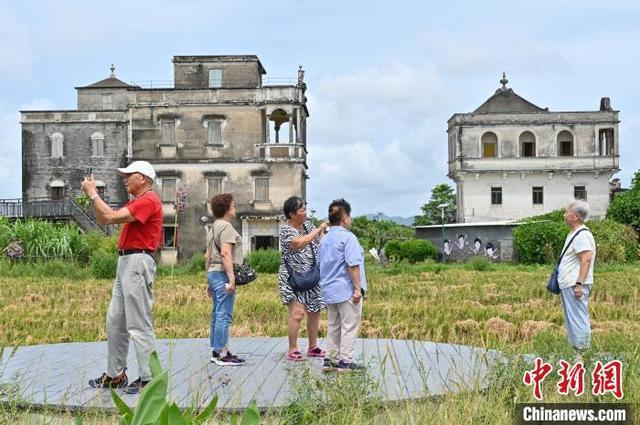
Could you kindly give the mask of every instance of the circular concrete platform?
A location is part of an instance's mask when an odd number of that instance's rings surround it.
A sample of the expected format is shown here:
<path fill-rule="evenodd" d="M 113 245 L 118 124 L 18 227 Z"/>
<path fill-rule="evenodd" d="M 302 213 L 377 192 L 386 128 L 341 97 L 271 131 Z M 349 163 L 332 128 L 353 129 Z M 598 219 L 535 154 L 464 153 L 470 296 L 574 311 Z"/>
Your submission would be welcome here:
<path fill-rule="evenodd" d="M 216 393 L 219 397 L 218 408 L 227 411 L 244 409 L 254 398 L 261 410 L 286 406 L 291 399 L 301 371 L 308 369 L 331 380 L 328 373 L 322 374 L 322 359 L 310 359 L 304 362 L 286 362 L 284 356 L 287 346 L 287 338 L 250 337 L 230 339 L 230 350 L 247 360 L 242 367 L 220 367 L 209 362 L 210 354 L 208 339 L 189 339 L 157 340 L 157 350 L 164 369 L 170 371 L 170 385 L 171 397 L 180 407 L 199 406 L 204 407 Z M 384 401 L 418 398 L 487 387 L 487 375 L 499 354 L 494 351 L 466 346 L 407 340 L 375 339 L 359 339 L 356 345 L 358 360 L 366 364 L 368 373 L 377 384 L 379 398 Z M 0 360 L 0 395 L 30 406 L 75 411 L 97 409 L 115 411 L 109 391 L 89 387 L 88 380 L 100 375 L 106 368 L 106 342 L 92 342 L 26 346 L 15 349 L 5 349 Z M 134 348 L 130 345 L 128 375 L 132 381 L 138 376 Z M 131 406 L 135 406 L 138 396 L 121 394 L 124 401 Z M 306 340 L 300 340 L 300 348 L 306 348 Z"/>

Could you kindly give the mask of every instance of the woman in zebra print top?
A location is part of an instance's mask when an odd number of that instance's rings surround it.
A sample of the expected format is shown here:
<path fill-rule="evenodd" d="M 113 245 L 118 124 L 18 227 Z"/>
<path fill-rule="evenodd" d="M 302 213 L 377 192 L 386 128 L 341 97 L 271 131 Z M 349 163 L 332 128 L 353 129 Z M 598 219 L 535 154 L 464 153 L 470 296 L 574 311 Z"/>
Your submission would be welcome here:
<path fill-rule="evenodd" d="M 307 331 L 309 342 L 307 357 L 324 357 L 326 353 L 316 345 L 320 312 L 326 307 L 318 285 L 311 289 L 299 292 L 292 290 L 288 283 L 289 276 L 285 262 L 294 271 L 301 272 L 310 270 L 313 265 L 313 255 L 317 256 L 318 243 L 324 234 L 324 230 L 328 227 L 328 223 L 323 223 L 317 228 L 307 221 L 306 210 L 306 204 L 302 198 L 295 196 L 286 200 L 283 208 L 287 223 L 281 227 L 279 236 L 281 251 L 281 262 L 279 272 L 279 291 L 282 303 L 288 307 L 288 334 L 289 346 L 286 356 L 287 360 L 298 361 L 305 360 L 297 346 L 298 334 L 301 322 L 306 312 L 307 320 Z"/>

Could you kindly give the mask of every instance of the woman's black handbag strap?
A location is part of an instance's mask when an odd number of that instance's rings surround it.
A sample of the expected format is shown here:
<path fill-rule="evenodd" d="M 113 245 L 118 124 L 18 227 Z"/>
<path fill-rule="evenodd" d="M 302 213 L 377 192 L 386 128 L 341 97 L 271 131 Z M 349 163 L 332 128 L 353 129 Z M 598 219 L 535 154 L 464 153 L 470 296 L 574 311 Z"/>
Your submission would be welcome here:
<path fill-rule="evenodd" d="M 311 268 L 315 267 L 317 263 L 316 254 L 313 245 L 313 241 L 309 244 L 312 254 L 313 262 Z M 289 265 L 286 259 L 284 261 L 285 269 L 286 267 L 287 271 L 290 276 L 294 273 L 292 268 Z M 303 223 L 304 234 L 307 235 L 311 232 L 307 231 L 306 223 Z"/>
<path fill-rule="evenodd" d="M 563 250 L 558 259 L 557 264 L 558 266 L 566 252 L 569 248 L 576 237 L 583 231 L 587 231 L 590 229 L 586 228 L 582 228 L 576 232 L 570 240 L 566 247 Z"/>

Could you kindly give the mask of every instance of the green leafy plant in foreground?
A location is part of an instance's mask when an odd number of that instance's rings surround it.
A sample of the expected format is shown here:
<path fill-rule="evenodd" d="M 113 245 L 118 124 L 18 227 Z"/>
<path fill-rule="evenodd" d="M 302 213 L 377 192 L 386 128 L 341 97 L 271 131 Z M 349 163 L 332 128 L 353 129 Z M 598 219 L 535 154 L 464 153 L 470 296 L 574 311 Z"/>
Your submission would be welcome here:
<path fill-rule="evenodd" d="M 156 352 L 153 352 L 150 357 L 150 365 L 153 379 L 143 388 L 135 410 L 131 409 L 112 389 L 111 394 L 114 403 L 122 415 L 119 420 L 120 425 L 145 425 L 149 424 L 168 425 L 202 425 L 215 414 L 218 400 L 217 394 L 204 409 L 197 413 L 194 407 L 181 412 L 175 402 L 169 403 L 166 397 L 168 382 L 168 373 L 163 371 Z M 255 400 L 250 403 L 242 418 L 240 424 L 245 425 L 259 424 L 259 414 Z M 237 418 L 235 414 L 231 416 L 231 424 L 237 424 Z M 77 425 L 84 423 L 79 416 L 76 420 Z"/>

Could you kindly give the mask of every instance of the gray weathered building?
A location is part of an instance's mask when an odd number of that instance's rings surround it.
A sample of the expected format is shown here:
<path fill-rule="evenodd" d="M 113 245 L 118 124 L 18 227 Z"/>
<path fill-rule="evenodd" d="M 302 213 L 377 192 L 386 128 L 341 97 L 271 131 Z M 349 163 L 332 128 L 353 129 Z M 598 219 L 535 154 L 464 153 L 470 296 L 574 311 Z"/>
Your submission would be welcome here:
<path fill-rule="evenodd" d="M 54 111 L 22 111 L 23 167 L 23 199 L 73 197 L 80 194 L 80 183 L 88 167 L 92 167 L 104 197 L 117 204 L 126 201 L 126 194 L 113 169 L 134 160 L 147 160 L 153 164 L 157 172 L 156 189 L 164 203 L 165 219 L 163 239 L 163 257 L 172 258 L 179 252 L 185 257 L 205 249 L 205 225 L 212 220 L 207 200 L 217 193 L 230 192 L 235 196 L 238 212 L 237 228 L 242 234 L 244 251 L 277 246 L 283 200 L 292 195 L 306 196 L 307 163 L 306 122 L 309 115 L 306 105 L 304 71 L 299 68 L 297 80 L 280 84 L 264 84 L 265 70 L 257 57 L 252 55 L 226 56 L 177 56 L 173 57 L 174 81 L 168 87 L 152 88 L 126 83 L 116 78 L 113 69 L 109 78 L 85 87 L 77 87 L 78 105 L 76 110 Z M 178 215 L 174 207 L 177 193 L 185 193 L 184 212 Z"/>

